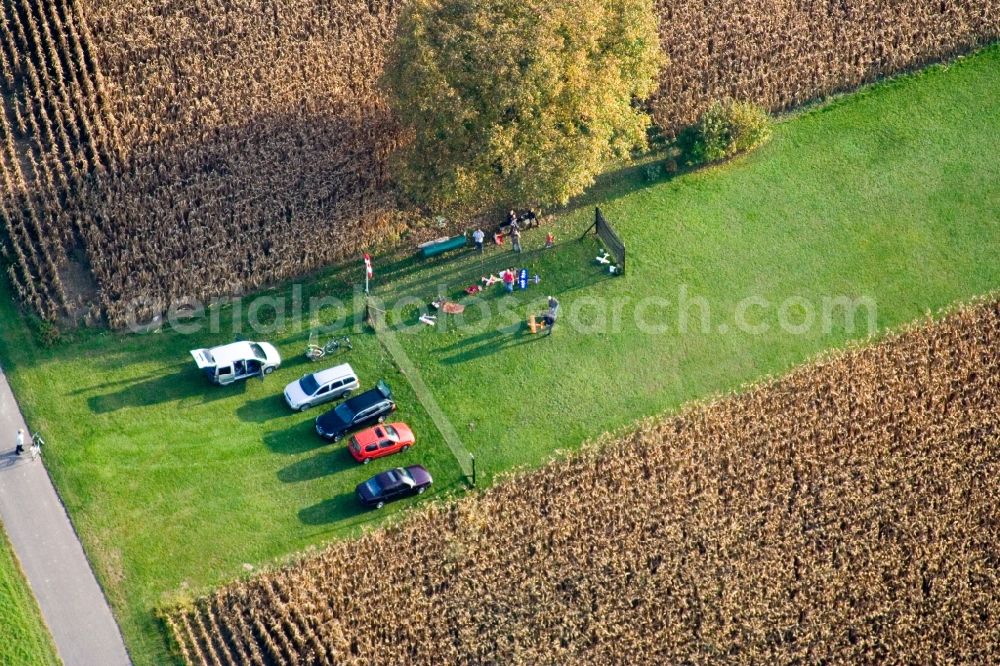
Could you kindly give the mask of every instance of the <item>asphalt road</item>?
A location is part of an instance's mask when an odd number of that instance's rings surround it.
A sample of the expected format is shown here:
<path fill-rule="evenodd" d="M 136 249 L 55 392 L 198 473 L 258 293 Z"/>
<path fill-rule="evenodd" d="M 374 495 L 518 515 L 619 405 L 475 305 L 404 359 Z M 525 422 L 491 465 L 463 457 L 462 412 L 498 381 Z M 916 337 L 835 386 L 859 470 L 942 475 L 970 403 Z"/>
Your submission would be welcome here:
<path fill-rule="evenodd" d="M 20 456 L 14 456 L 15 435 L 19 427 L 29 433 L 2 369 L 0 369 L 0 517 L 55 642 L 60 657 L 67 666 L 115 666 L 131 664 L 120 632 L 103 592 L 99 586 L 63 505 L 54 488 L 41 460 L 32 461 L 27 450 Z"/>

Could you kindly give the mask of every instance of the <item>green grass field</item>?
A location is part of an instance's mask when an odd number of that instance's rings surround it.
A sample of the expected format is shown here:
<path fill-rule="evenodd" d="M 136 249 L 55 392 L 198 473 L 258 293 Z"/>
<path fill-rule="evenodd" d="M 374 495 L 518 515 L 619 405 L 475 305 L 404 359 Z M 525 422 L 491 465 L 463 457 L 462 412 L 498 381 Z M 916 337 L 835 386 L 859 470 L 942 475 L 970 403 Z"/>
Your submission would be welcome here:
<path fill-rule="evenodd" d="M 5 533 L 0 525 L 0 620 L 3 626 L 0 636 L 0 664 L 29 664 L 33 666 L 59 663 L 52 640 L 41 618 L 36 602 L 12 553 Z"/>
<path fill-rule="evenodd" d="M 462 471 L 412 388 L 424 384 L 487 480 L 502 470 L 543 463 L 555 451 L 697 398 L 731 390 L 866 334 L 836 318 L 829 327 L 820 322 L 824 298 L 866 298 L 875 304 L 877 329 L 896 327 L 927 312 L 1000 286 L 1000 174 L 995 157 L 1000 151 L 1000 47 L 875 87 L 780 122 L 771 143 L 750 157 L 649 185 L 638 168 L 609 175 L 553 225 L 560 245 L 540 251 L 544 231 L 526 236 L 526 255 L 468 255 L 425 262 L 404 258 L 377 258 L 376 295 L 390 307 L 404 294 L 415 299 L 388 310 L 391 329 L 415 328 L 394 338 L 422 381 L 401 374 L 383 345 L 369 332 L 353 334 L 355 349 L 336 360 L 349 360 L 367 384 L 386 377 L 420 440 L 410 453 L 362 467 L 350 461 L 342 445 L 324 445 L 311 430 L 314 413 L 290 415 L 279 398 L 282 387 L 311 367 L 301 356 L 309 333 L 291 324 L 258 336 L 276 343 L 287 362 L 274 376 L 233 387 L 211 387 L 199 375 L 186 351 L 232 340 L 231 310 L 223 311 L 219 333 L 125 335 L 89 332 L 49 350 L 37 347 L 6 296 L 0 300 L 0 353 L 29 423 L 48 439 L 47 463 L 115 610 L 136 663 L 163 663 L 168 650 L 153 611 L 159 605 L 212 586 L 314 544 L 343 537 L 405 512 L 409 500 L 376 514 L 357 510 L 350 495 L 356 482 L 389 466 L 421 462 L 434 472 L 438 497 L 462 489 Z M 506 299 L 496 286 L 468 308 L 462 327 L 449 320 L 433 329 L 415 323 L 418 306 L 440 290 L 452 296 L 486 270 L 508 264 L 526 265 L 543 283 Z M 630 249 L 627 275 L 610 278 L 595 262 L 596 240 L 578 240 L 597 203 L 613 222 Z M 518 324 L 550 292 L 562 301 L 561 321 L 551 337 L 528 336 Z M 309 280 L 303 296 L 348 291 L 362 272 L 355 264 Z M 688 302 L 686 328 L 678 308 L 682 287 Z"/>

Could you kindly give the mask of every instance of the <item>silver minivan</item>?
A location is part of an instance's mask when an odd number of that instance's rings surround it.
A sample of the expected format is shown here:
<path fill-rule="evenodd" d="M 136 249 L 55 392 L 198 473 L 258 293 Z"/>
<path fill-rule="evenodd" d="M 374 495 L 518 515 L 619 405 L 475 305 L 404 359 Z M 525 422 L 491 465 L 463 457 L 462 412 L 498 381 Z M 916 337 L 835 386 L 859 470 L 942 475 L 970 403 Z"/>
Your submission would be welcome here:
<path fill-rule="evenodd" d="M 311 407 L 328 401 L 347 396 L 360 386 L 358 378 L 350 364 L 342 364 L 334 367 L 304 376 L 300 379 L 287 385 L 284 392 L 284 396 L 287 403 L 293 410 L 305 411 Z"/>

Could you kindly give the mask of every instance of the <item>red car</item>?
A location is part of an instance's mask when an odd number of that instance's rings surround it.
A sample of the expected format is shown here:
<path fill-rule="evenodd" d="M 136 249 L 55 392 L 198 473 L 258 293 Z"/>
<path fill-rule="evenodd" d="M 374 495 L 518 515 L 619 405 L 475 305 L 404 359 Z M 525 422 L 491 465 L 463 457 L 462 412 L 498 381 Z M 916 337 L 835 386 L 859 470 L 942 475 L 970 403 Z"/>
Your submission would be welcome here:
<path fill-rule="evenodd" d="M 360 431 L 351 438 L 348 448 L 353 457 L 359 462 L 366 464 L 372 459 L 404 451 L 410 448 L 416 441 L 410 428 L 404 422 L 379 425 Z"/>

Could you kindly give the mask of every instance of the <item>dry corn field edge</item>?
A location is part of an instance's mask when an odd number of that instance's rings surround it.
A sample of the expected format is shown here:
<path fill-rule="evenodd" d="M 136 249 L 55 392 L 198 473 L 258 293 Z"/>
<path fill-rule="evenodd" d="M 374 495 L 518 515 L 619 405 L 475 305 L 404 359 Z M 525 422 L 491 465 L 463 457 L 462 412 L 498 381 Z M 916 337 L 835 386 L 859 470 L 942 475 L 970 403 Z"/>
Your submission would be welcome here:
<path fill-rule="evenodd" d="M 414 214 L 398 209 L 386 162 L 402 138 L 377 84 L 402 3 L 395 0 L 243 0 L 229 4 L 204 0 L 2 0 L 0 15 L 0 245 L 4 270 L 22 301 L 45 319 L 126 325 L 130 313 L 145 319 L 179 299 L 242 293 L 314 270 L 363 248 L 390 242 L 420 223 Z M 667 134 L 694 121 L 713 99 L 739 97 L 779 110 L 970 50 L 1000 38 L 999 0 L 725 0 L 708 5 L 701 0 L 657 0 L 662 47 L 670 59 L 650 111 Z"/>
<path fill-rule="evenodd" d="M 481 494 L 415 511 L 399 524 L 339 543 L 290 565 L 231 585 L 164 614 L 177 648 L 188 664 L 680 663 L 738 662 L 743 663 L 989 663 L 1000 648 L 1000 517 L 996 500 L 1000 486 L 1000 302 L 993 297 L 865 347 L 825 358 L 743 393 L 702 404 L 551 462 L 541 470 L 514 475 Z"/>

